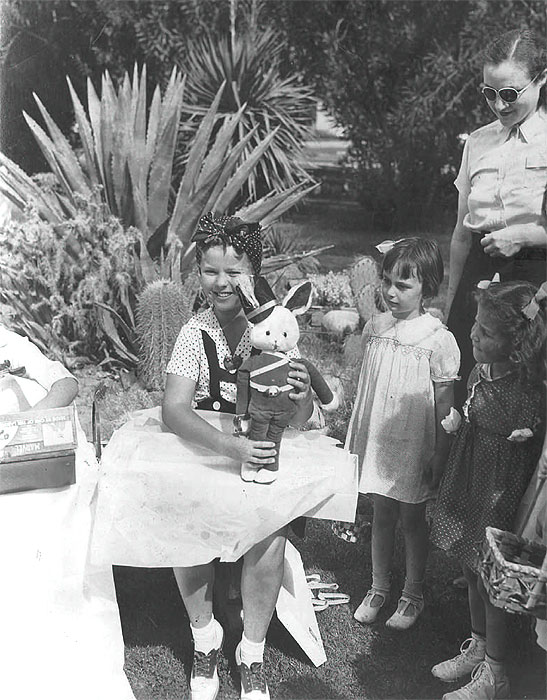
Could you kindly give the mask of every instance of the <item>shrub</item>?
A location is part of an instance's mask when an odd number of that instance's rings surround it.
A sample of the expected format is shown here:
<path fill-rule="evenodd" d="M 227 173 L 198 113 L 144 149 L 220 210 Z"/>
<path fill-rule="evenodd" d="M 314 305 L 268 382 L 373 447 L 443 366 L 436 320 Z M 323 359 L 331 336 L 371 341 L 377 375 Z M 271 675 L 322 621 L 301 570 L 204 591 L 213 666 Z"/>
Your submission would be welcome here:
<path fill-rule="evenodd" d="M 140 237 L 135 229 L 124 230 L 117 218 L 107 213 L 104 207 L 79 201 L 81 209 L 75 217 L 57 225 L 43 220 L 34 210 L 21 222 L 12 221 L 6 225 L 0 237 L 0 302 L 9 307 L 10 325 L 13 330 L 29 336 L 47 354 L 67 362 L 69 356 L 84 356 L 92 361 L 119 360 L 135 363 L 134 340 L 131 332 L 137 290 L 141 287 L 138 254 Z M 124 330 L 123 345 L 118 334 L 109 324 L 109 318 L 104 315 L 101 304 L 112 308 L 120 320 L 120 325 Z"/>
<path fill-rule="evenodd" d="M 349 277 L 346 272 L 336 272 L 330 271 L 325 274 L 312 274 L 309 277 L 314 287 L 315 297 L 315 303 L 325 306 L 344 307 L 352 307 L 354 303 Z"/>

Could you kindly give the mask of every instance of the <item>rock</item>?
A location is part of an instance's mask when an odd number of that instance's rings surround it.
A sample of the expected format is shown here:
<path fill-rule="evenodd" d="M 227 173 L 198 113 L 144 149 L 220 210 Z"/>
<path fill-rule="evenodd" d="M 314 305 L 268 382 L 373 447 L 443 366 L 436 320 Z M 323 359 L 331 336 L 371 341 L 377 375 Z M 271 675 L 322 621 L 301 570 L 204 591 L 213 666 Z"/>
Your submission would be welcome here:
<path fill-rule="evenodd" d="M 359 323 L 359 313 L 354 309 L 340 309 L 338 310 L 332 310 L 326 313 L 322 320 L 322 327 L 327 331 L 342 336 L 349 333 L 353 333 L 358 327 Z"/>

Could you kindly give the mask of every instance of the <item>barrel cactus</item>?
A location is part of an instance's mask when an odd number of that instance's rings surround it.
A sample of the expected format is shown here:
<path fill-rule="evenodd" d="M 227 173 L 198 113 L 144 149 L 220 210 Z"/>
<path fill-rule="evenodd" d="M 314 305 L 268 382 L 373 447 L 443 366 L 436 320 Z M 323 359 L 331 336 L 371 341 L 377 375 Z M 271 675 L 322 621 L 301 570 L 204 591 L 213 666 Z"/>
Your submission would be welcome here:
<path fill-rule="evenodd" d="M 164 372 L 171 355 L 176 339 L 183 324 L 187 322 L 191 316 L 192 312 L 191 306 L 192 300 L 185 285 L 172 281 L 162 279 L 151 282 L 145 287 L 138 300 L 136 329 L 140 352 L 139 363 L 139 377 L 147 389 L 164 389 Z"/>
<path fill-rule="evenodd" d="M 355 305 L 358 311 L 363 324 L 367 322 L 378 308 L 377 301 L 377 290 L 380 283 L 377 264 L 372 257 L 366 256 L 361 258 L 350 268 L 349 272 L 350 284 L 354 299 Z"/>

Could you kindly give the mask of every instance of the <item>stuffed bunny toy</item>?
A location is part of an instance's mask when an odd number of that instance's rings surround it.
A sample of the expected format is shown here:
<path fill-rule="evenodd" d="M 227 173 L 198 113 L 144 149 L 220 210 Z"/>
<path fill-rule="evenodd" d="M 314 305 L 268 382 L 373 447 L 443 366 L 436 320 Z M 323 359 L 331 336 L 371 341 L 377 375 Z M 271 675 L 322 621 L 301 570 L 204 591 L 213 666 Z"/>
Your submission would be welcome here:
<path fill-rule="evenodd" d="M 297 405 L 288 395 L 295 387 L 286 381 L 290 370 L 288 352 L 296 347 L 300 334 L 296 316 L 306 312 L 311 302 L 312 287 L 308 280 L 291 289 L 281 305 L 277 301 L 265 278 L 258 277 L 253 287 L 250 279 L 244 278 L 237 287 L 244 311 L 251 325 L 250 338 L 253 350 L 250 358 L 239 367 L 237 376 L 236 429 L 250 419 L 250 426 L 248 436 L 251 440 L 268 440 L 276 444 L 275 462 L 259 469 L 244 463 L 241 467 L 242 480 L 268 484 L 276 480 L 279 467 L 279 448 L 284 431 L 296 414 Z M 312 362 L 298 358 L 308 369 L 312 386 L 325 410 L 336 410 L 339 401 Z"/>

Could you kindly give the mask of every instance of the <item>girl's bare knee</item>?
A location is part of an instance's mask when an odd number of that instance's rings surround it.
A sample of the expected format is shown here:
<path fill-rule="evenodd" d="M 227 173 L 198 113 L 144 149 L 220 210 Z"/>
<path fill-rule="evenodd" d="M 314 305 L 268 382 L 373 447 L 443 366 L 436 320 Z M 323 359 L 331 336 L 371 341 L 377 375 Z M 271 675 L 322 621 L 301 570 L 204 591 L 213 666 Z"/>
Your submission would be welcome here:
<path fill-rule="evenodd" d="M 279 562 L 283 560 L 287 536 L 287 527 L 282 529 L 253 546 L 244 556 L 244 566 L 249 567 L 265 569 L 270 568 L 275 571 L 279 564 Z"/>

